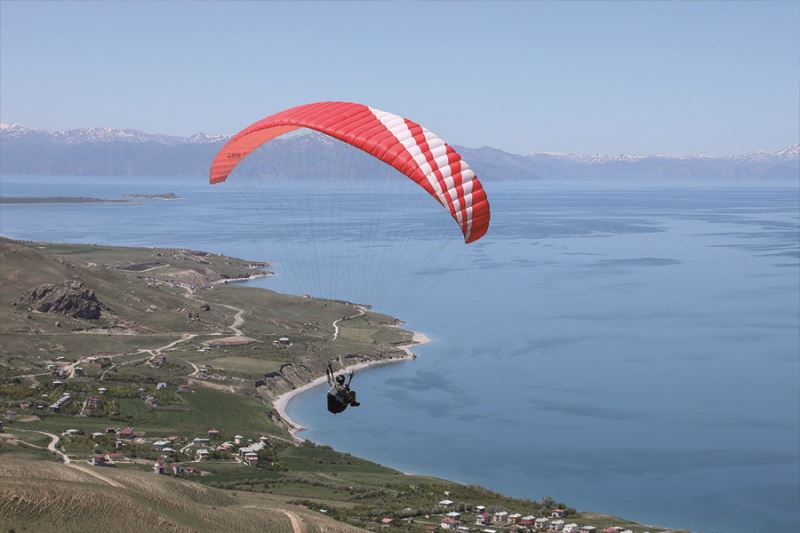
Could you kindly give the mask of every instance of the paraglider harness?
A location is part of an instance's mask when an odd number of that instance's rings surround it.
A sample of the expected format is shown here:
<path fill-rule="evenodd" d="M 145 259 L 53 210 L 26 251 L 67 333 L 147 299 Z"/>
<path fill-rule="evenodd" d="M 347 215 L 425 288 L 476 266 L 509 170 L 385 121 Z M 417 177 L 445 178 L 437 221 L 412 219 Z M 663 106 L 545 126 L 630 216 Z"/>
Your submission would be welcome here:
<path fill-rule="evenodd" d="M 328 382 L 331 387 L 327 395 L 327 408 L 330 413 L 337 414 L 342 412 L 349 406 L 357 407 L 361 404 L 356 401 L 356 393 L 350 389 L 350 385 L 355 374 L 354 370 L 350 372 L 349 377 L 345 384 L 345 377 L 342 373 L 336 377 L 331 364 L 330 362 L 326 370 Z"/>

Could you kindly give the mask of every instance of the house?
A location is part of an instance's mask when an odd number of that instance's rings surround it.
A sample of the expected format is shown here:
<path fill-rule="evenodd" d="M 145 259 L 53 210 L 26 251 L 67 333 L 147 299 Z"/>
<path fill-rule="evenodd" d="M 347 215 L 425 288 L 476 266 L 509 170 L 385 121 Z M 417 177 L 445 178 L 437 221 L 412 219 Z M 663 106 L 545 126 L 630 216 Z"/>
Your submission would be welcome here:
<path fill-rule="evenodd" d="M 266 447 L 263 442 L 259 442 L 251 445 L 247 447 L 243 447 L 239 448 L 240 456 L 245 457 L 249 453 L 257 453 Z"/>
<path fill-rule="evenodd" d="M 503 524 L 507 523 L 509 513 L 505 511 L 499 511 L 494 513 L 493 518 L 493 523 L 499 524 Z"/>
<path fill-rule="evenodd" d="M 585 526 L 580 527 L 579 532 L 582 533 L 595 533 L 597 532 L 597 528 L 593 526 L 589 525 L 585 525 Z"/>
<path fill-rule="evenodd" d="M 522 517 L 519 522 L 520 527 L 521 526 L 530 527 L 534 525 L 535 523 L 535 517 L 532 515 L 528 515 Z"/>
<path fill-rule="evenodd" d="M 456 529 L 460 522 L 460 513 L 456 512 L 448 512 L 444 517 L 441 523 L 441 529 Z"/>
<path fill-rule="evenodd" d="M 476 515 L 476 519 L 475 524 L 478 525 L 487 525 L 491 523 L 491 515 L 487 511 L 483 511 L 483 512 Z"/>
<path fill-rule="evenodd" d="M 155 474 L 163 475 L 166 474 L 166 466 L 165 461 L 162 459 L 164 458 L 160 458 L 155 461 L 154 465 L 153 470 Z"/>
<path fill-rule="evenodd" d="M 94 440 L 102 438 L 106 435 L 103 433 L 99 432 L 95 432 L 91 435 Z"/>
<path fill-rule="evenodd" d="M 438 533 L 439 531 L 439 527 L 435 525 L 427 525 L 425 529 L 426 532 L 429 533 Z"/>
<path fill-rule="evenodd" d="M 388 517 L 386 517 L 381 520 L 382 527 L 388 527 L 393 521 L 393 519 Z"/>
<path fill-rule="evenodd" d="M 444 499 L 444 500 L 438 502 L 438 505 L 447 507 L 448 506 L 452 505 L 454 502 L 448 499 Z"/>
<path fill-rule="evenodd" d="M 209 429 L 207 433 L 209 439 L 213 439 L 218 438 L 220 433 L 218 430 L 214 429 Z"/>
<path fill-rule="evenodd" d="M 249 453 L 247 454 L 246 454 L 244 459 L 246 464 L 251 467 L 254 467 L 258 466 L 258 454 L 254 453 Z"/>
<path fill-rule="evenodd" d="M 104 387 L 101 387 L 97 389 L 97 390 L 99 394 L 103 395 L 107 393 L 108 389 Z"/>
<path fill-rule="evenodd" d="M 74 375 L 75 377 L 79 377 L 84 376 L 84 369 L 81 367 L 75 367 L 74 370 Z"/>
<path fill-rule="evenodd" d="M 163 382 L 159 382 L 158 384 L 157 382 L 156 389 L 158 390 L 162 390 L 167 388 L 167 383 Z"/>
<path fill-rule="evenodd" d="M 278 339 L 278 344 L 283 346 L 287 346 L 291 345 L 291 343 L 289 337 L 283 336 Z"/>
<path fill-rule="evenodd" d="M 563 526 L 562 531 L 562 533 L 579 533 L 579 527 L 578 525 L 574 523 L 570 523 Z"/>
<path fill-rule="evenodd" d="M 75 429 L 68 429 L 64 431 L 64 435 L 72 436 L 74 435 L 78 435 L 82 433 L 81 430 Z"/>
<path fill-rule="evenodd" d="M 94 455 L 92 459 L 91 464 L 97 466 L 107 466 L 108 464 L 106 459 L 105 456 L 101 455 Z"/>
<path fill-rule="evenodd" d="M 523 516 L 519 513 L 513 513 L 508 516 L 508 522 L 511 524 L 518 524 Z"/>
<path fill-rule="evenodd" d="M 121 462 L 129 460 L 121 453 L 116 452 L 106 453 L 105 458 L 107 462 Z"/>
<path fill-rule="evenodd" d="M 105 429 L 105 433 L 116 433 L 118 430 L 118 428 L 110 427 L 106 427 Z"/>
<path fill-rule="evenodd" d="M 191 392 L 191 389 L 189 385 L 187 384 L 182 384 L 178 386 L 178 392 L 181 393 L 186 393 Z"/>
<path fill-rule="evenodd" d="M 165 454 L 167 455 L 171 455 L 175 453 L 175 450 L 172 448 L 168 447 L 164 447 L 161 451 Z"/>
<path fill-rule="evenodd" d="M 184 474 L 184 467 L 178 463 L 173 463 L 172 465 L 172 469 L 173 475 L 178 476 L 180 476 Z"/>
<path fill-rule="evenodd" d="M 558 519 L 550 522 L 548 529 L 548 531 L 560 531 L 563 529 L 564 525 L 564 521 L 560 519 Z"/>
<path fill-rule="evenodd" d="M 556 518 L 562 518 L 566 515 L 566 511 L 567 510 L 558 508 L 559 509 L 554 509 L 551 513 L 551 517 Z"/>
<path fill-rule="evenodd" d="M 192 445 L 195 446 L 204 446 L 209 444 L 209 439 L 207 438 L 194 438 L 192 441 Z"/>
<path fill-rule="evenodd" d="M 209 450 L 204 448 L 202 448 L 197 450 L 196 455 L 196 459 L 199 461 L 203 461 L 201 460 L 207 459 L 210 454 Z"/>
<path fill-rule="evenodd" d="M 549 519 L 547 518 L 542 517 L 534 520 L 534 529 L 537 531 L 541 531 L 546 530 L 548 529 Z"/>
<path fill-rule="evenodd" d="M 234 438 L 234 443 L 237 445 L 241 445 L 244 439 L 245 438 L 241 435 L 235 435 Z"/>
<path fill-rule="evenodd" d="M 603 532 L 601 533 L 622 533 L 625 528 L 618 526 L 610 526 L 601 531 Z"/>
<path fill-rule="evenodd" d="M 153 450 L 157 451 L 161 451 L 169 445 L 169 442 L 165 440 L 159 440 L 154 442 L 153 442 L 152 446 Z"/>
<path fill-rule="evenodd" d="M 479 505 L 475 507 L 475 509 L 478 513 L 482 513 L 486 510 L 485 506 L 481 505 Z"/>
<path fill-rule="evenodd" d="M 118 432 L 118 436 L 121 438 L 126 439 L 132 439 L 135 435 L 134 428 L 129 426 L 122 430 Z"/>

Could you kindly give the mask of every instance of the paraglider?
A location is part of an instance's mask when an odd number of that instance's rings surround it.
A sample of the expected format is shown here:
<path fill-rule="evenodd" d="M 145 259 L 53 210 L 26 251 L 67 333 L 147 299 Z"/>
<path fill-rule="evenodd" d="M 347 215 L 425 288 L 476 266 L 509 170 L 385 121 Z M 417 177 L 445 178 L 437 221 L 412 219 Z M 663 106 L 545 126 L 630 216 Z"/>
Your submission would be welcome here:
<path fill-rule="evenodd" d="M 490 208 L 484 189 L 472 170 L 454 149 L 433 133 L 411 120 L 361 104 L 342 102 L 318 102 L 287 109 L 256 122 L 233 136 L 215 156 L 210 172 L 210 182 L 214 184 L 224 182 L 237 165 L 249 154 L 270 140 L 300 128 L 308 128 L 328 135 L 362 150 L 390 165 L 418 184 L 447 209 L 462 231 L 465 243 L 475 242 L 487 232 L 490 220 Z"/>
<path fill-rule="evenodd" d="M 336 375 L 330 362 L 326 370 L 328 384 L 330 387 L 327 397 L 327 407 L 329 412 L 336 414 L 343 412 L 349 406 L 357 407 L 361 405 L 357 400 L 355 391 L 350 388 L 355 371 L 351 371 L 347 380 L 343 374 Z"/>
<path fill-rule="evenodd" d="M 210 184 L 224 183 L 240 162 L 256 149 L 278 137 L 298 129 L 305 128 L 327 135 L 361 150 L 392 167 L 421 187 L 450 213 L 462 232 L 465 243 L 474 243 L 487 232 L 490 221 L 490 209 L 487 197 L 482 185 L 471 168 L 452 147 L 430 131 L 415 122 L 397 115 L 361 104 L 342 102 L 318 102 L 290 108 L 260 120 L 237 133 L 216 154 L 210 170 Z M 327 395 L 327 408 L 332 413 L 342 413 L 348 406 L 359 407 L 355 392 L 350 387 L 354 373 L 347 379 L 344 374 L 336 375 L 329 363 L 326 374 L 330 389 Z M 389 269 L 375 268 L 371 272 L 384 272 Z"/>

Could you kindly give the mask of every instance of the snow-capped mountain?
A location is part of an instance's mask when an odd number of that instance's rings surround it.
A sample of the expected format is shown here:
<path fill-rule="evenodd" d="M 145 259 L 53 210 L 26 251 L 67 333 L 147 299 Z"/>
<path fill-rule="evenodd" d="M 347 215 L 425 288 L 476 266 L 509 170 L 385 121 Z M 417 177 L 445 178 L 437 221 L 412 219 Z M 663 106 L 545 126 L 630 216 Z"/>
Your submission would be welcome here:
<path fill-rule="evenodd" d="M 138 130 L 102 127 L 50 132 L 12 123 L 1 123 L 0 128 L 0 171 L 4 174 L 48 174 L 168 176 L 204 176 L 217 150 L 231 136 L 200 133 L 185 137 L 146 133 Z M 781 150 L 720 156 L 656 154 L 652 155 L 612 154 L 583 155 L 541 152 L 528 155 L 513 154 L 491 147 L 471 148 L 455 147 L 483 180 L 569 180 L 696 181 L 800 180 L 800 145 L 794 144 Z M 334 173 L 343 179 L 372 179 L 392 176 L 395 171 L 366 154 L 346 144 L 316 132 L 278 138 L 249 156 L 237 169 L 237 173 L 286 178 L 328 176 Z"/>
<path fill-rule="evenodd" d="M 161 134 L 152 134 L 133 129 L 118 129 L 107 127 L 99 127 L 53 131 L 32 128 L 16 123 L 0 123 L 0 138 L 41 142 L 50 142 L 67 144 L 115 142 L 134 143 L 154 143 L 171 145 L 182 144 L 201 144 L 217 142 L 229 138 L 229 136 L 198 133 L 188 137 L 172 136 Z"/>

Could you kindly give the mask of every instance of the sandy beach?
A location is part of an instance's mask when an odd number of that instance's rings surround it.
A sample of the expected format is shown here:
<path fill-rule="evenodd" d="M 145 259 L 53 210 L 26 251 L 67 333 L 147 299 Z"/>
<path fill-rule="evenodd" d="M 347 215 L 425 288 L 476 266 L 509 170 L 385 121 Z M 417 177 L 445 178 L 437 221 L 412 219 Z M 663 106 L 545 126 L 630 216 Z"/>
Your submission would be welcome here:
<path fill-rule="evenodd" d="M 285 393 L 274 399 L 273 404 L 279 415 L 290 426 L 290 433 L 296 440 L 303 441 L 297 434 L 306 428 L 291 419 L 287 413 L 286 409 L 290 401 L 297 395 L 322 384 L 326 383 L 326 376 L 321 376 L 302 386 Z M 406 356 L 400 358 L 384 360 L 378 360 L 354 365 L 346 367 L 342 371 L 347 372 L 355 370 L 360 370 L 369 367 L 410 360 L 416 356 L 411 349 L 416 346 L 427 344 L 431 340 L 423 333 L 413 331 L 412 342 L 408 344 L 397 346 L 397 348 L 405 352 Z"/>

